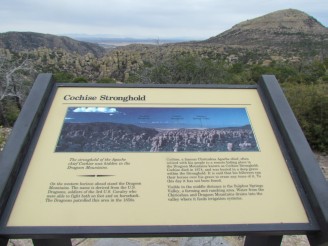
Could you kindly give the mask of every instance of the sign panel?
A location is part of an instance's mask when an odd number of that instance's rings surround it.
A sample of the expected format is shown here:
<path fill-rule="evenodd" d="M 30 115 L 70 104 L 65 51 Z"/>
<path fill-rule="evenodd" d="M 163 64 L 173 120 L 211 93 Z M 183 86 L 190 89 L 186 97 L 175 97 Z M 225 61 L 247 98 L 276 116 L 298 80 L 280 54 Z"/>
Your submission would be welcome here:
<path fill-rule="evenodd" d="M 309 221 L 282 154 L 257 90 L 252 89 L 160 88 L 104 88 L 58 87 L 22 184 L 6 226 L 118 226 L 263 224 L 276 223 L 308 223 Z"/>

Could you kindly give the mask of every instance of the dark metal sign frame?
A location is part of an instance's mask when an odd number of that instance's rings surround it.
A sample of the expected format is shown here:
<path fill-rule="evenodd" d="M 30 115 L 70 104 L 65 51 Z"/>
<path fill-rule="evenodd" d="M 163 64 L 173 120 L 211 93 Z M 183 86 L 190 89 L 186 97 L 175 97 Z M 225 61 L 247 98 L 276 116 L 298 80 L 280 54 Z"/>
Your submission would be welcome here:
<path fill-rule="evenodd" d="M 209 86 L 199 85 L 131 85 L 76 84 L 55 84 L 51 74 L 40 74 L 36 80 L 22 111 L 17 120 L 7 144 L 0 157 L 1 162 L 0 167 L 0 235 L 5 243 L 7 238 L 33 238 L 36 245 L 48 245 L 52 242 L 59 242 L 63 245 L 69 245 L 68 238 L 79 237 L 118 237 L 169 236 L 208 236 L 231 235 L 247 235 L 246 245 L 259 245 L 269 240 L 274 245 L 279 245 L 283 234 L 307 234 L 312 245 L 319 245 L 328 242 L 328 186 L 297 121 L 275 77 L 271 75 L 265 75 L 261 77 L 257 85 L 248 86 L 234 85 Z M 297 188 L 310 221 L 308 224 L 256 224 L 234 225 L 165 226 L 104 226 L 52 227 L 6 227 L 6 223 L 28 166 L 28 160 L 31 156 L 54 96 L 57 87 L 103 87 L 107 88 L 114 87 L 139 88 L 194 88 L 198 89 L 209 88 L 247 89 L 248 88 L 257 89 L 283 154 L 287 162 L 289 170 Z M 57 241 L 47 240 L 57 238 Z M 0 245 L 4 245 L 0 240 Z"/>

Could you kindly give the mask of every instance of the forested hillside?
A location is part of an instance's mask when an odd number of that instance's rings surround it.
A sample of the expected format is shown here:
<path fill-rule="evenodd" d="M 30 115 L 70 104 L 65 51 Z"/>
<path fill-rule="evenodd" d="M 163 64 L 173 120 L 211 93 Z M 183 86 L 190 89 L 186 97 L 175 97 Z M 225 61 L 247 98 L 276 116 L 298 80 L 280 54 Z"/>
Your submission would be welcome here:
<path fill-rule="evenodd" d="M 31 86 L 37 74 L 43 72 L 52 72 L 57 82 L 82 82 L 113 83 L 117 82 L 130 83 L 175 84 L 256 84 L 261 74 L 274 74 L 280 82 L 293 109 L 309 141 L 314 149 L 328 152 L 328 29 L 323 26 L 312 17 L 300 11 L 294 10 L 283 10 L 240 23 L 223 33 L 202 42 L 192 42 L 175 44 L 135 45 L 106 50 L 98 46 L 49 35 L 28 33 L 0 34 L 0 77 L 1 81 L 0 96 L 0 125 L 5 126 L 13 125 Z"/>

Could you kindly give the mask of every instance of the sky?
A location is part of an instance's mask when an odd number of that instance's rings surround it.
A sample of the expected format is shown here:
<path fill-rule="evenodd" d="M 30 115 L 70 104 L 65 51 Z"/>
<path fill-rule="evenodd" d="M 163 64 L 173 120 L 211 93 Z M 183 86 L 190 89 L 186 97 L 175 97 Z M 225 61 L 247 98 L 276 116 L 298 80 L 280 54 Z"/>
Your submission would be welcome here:
<path fill-rule="evenodd" d="M 0 5 L 0 32 L 17 31 L 28 31 L 60 35 L 82 34 L 91 35 L 107 35 L 111 37 L 126 37 L 159 39 L 176 38 L 184 38 L 194 40 L 202 40 L 219 34 L 238 23 L 264 15 L 274 11 L 291 8 L 300 10 L 312 16 L 325 26 L 328 27 L 328 0 L 322 0 L 220 0 L 1 0 Z"/>
<path fill-rule="evenodd" d="M 232 127 L 238 127 L 248 125 L 250 124 L 247 113 L 245 108 L 121 108 L 99 107 L 69 107 L 64 122 L 71 123 L 109 122 L 115 123 L 132 124 L 144 127 L 168 129 L 185 128 L 209 128 Z"/>

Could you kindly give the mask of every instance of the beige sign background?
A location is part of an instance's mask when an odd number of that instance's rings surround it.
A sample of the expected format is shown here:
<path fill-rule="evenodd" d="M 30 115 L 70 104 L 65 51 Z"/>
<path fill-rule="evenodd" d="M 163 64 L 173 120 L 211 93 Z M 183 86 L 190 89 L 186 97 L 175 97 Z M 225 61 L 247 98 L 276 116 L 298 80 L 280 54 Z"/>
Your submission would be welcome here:
<path fill-rule="evenodd" d="M 282 154 L 259 96 L 256 89 L 200 89 L 160 88 L 73 88 L 62 87 L 58 89 L 48 115 L 8 222 L 7 226 L 126 226 L 149 225 L 185 225 L 295 223 L 308 223 L 308 219 Z M 110 108 L 123 107 L 140 107 L 245 108 L 249 118 L 258 147 L 257 151 L 185 152 L 55 152 L 67 111 L 69 107 L 106 107 Z"/>

